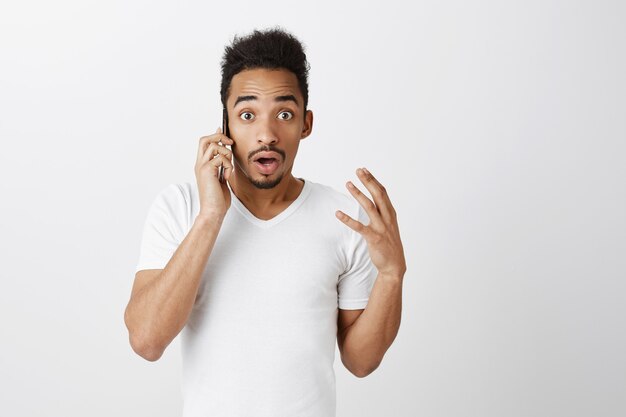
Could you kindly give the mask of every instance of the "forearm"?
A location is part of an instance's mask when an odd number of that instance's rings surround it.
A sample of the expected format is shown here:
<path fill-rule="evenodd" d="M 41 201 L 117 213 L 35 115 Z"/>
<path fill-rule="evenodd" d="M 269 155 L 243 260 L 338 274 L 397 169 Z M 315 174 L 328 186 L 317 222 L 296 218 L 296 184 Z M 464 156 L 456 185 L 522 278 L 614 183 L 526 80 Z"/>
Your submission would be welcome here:
<path fill-rule="evenodd" d="M 402 276 L 387 277 L 379 274 L 373 286 L 367 306 L 357 320 L 347 329 L 343 344 L 343 361 L 348 368 L 363 376 L 367 375 L 377 368 L 382 360 L 385 353 L 391 345 L 398 332 L 401 320 L 402 298 Z"/>
<path fill-rule="evenodd" d="M 221 227 L 222 218 L 207 218 L 203 217 L 196 219 L 190 230 L 158 277 L 144 287 L 133 296 L 129 302 L 126 313 L 126 320 L 131 339 L 136 341 L 143 351 L 150 352 L 147 356 L 155 360 L 159 358 L 165 349 L 182 329 L 187 321 L 196 298 L 203 271 L 206 265 Z"/>

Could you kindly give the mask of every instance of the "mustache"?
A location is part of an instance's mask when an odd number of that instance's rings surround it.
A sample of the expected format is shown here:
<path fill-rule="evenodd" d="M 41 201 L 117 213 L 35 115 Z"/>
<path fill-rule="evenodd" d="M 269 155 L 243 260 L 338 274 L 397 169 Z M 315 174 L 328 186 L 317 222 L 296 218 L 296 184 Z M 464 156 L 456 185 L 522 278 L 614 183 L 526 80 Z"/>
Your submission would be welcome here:
<path fill-rule="evenodd" d="M 276 148 L 272 146 L 266 145 L 265 147 L 249 152 L 248 158 L 251 160 L 255 155 L 261 152 L 275 152 L 281 155 L 281 156 L 284 161 L 285 157 L 285 153 L 283 150 Z"/>

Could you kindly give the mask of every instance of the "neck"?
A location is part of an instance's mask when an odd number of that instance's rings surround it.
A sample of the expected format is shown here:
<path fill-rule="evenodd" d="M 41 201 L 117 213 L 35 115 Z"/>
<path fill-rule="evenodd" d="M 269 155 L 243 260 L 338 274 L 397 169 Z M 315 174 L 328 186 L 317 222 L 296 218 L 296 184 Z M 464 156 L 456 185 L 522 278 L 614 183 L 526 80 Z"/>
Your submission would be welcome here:
<path fill-rule="evenodd" d="M 262 213 L 272 211 L 272 208 L 282 206 L 286 203 L 290 203 L 296 199 L 300 193 L 304 185 L 304 181 L 298 179 L 293 176 L 290 171 L 286 173 L 280 182 L 272 188 L 268 189 L 261 189 L 252 184 L 248 178 L 239 170 L 235 167 L 233 174 L 229 180 L 229 184 L 236 197 L 252 212 Z"/>

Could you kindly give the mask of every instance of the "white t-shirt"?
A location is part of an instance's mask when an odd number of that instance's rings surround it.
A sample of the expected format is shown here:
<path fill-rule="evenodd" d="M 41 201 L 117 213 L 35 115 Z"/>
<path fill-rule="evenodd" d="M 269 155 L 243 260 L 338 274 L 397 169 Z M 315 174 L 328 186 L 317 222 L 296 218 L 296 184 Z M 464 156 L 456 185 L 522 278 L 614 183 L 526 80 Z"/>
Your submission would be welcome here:
<path fill-rule="evenodd" d="M 367 225 L 370 219 L 354 198 L 325 185 L 306 180 L 301 193 L 282 213 L 267 221 L 254 216 L 231 191 L 231 203 L 204 271 L 193 309 L 181 335 L 183 371 L 182 377 L 183 417 L 306 417 L 334 417 L 336 405 L 334 364 L 338 309 L 364 309 L 378 272 L 371 261 L 366 242 L 362 237 L 336 218 L 335 211 L 339 209 Z M 197 186 L 189 183 L 171 184 L 161 191 L 151 206 L 144 227 L 137 270 L 163 269 L 192 226 L 200 208 Z"/>

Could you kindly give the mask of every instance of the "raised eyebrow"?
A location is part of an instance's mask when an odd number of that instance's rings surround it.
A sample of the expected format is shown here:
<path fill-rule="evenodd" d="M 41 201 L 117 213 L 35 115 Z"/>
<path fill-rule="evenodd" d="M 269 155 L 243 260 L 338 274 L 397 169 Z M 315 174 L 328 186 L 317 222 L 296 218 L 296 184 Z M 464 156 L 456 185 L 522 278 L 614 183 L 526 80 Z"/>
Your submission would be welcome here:
<path fill-rule="evenodd" d="M 284 95 L 280 96 L 276 96 L 274 100 L 275 102 L 279 102 L 292 101 L 297 105 L 299 104 L 295 96 L 293 95 Z M 234 107 L 236 107 L 240 102 L 249 101 L 254 101 L 258 99 L 257 96 L 252 95 L 248 95 L 246 96 L 238 96 L 233 106 Z"/>
<path fill-rule="evenodd" d="M 284 95 L 282 96 L 277 96 L 274 101 L 277 102 L 292 101 L 297 105 L 299 104 L 295 96 L 293 95 Z"/>
<path fill-rule="evenodd" d="M 257 100 L 257 97 L 252 95 L 247 95 L 249 96 L 238 96 L 233 106 L 233 108 L 237 106 L 240 102 L 246 101 L 250 101 Z"/>

